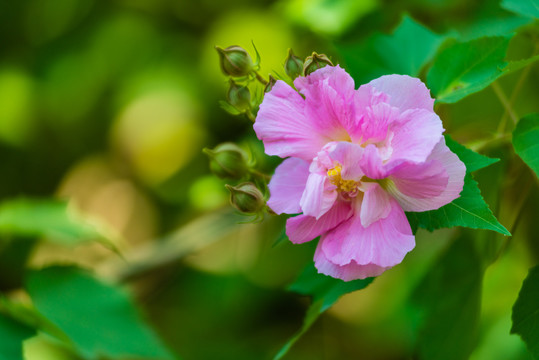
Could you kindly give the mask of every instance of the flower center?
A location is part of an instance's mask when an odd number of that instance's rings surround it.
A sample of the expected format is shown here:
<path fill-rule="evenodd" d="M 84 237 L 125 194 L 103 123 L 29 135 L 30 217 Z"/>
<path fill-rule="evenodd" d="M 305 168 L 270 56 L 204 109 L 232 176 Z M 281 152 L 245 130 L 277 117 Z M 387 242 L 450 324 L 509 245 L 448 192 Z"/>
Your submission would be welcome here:
<path fill-rule="evenodd" d="M 348 180 L 342 179 L 341 175 L 342 165 L 337 165 L 333 168 L 328 170 L 327 173 L 329 179 L 332 184 L 336 186 L 339 192 L 347 193 L 350 196 L 356 196 L 359 184 L 360 183 L 353 180 Z"/>

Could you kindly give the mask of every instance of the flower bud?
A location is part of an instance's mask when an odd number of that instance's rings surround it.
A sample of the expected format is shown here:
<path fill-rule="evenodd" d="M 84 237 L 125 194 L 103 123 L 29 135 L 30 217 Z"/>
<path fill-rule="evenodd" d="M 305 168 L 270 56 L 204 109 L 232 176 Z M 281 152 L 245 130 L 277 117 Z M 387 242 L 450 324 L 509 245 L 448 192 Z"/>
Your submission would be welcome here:
<path fill-rule="evenodd" d="M 203 148 L 203 152 L 209 156 L 210 160 L 210 170 L 217 176 L 222 179 L 226 178 L 235 179 L 240 179 L 247 175 L 249 168 L 247 159 L 247 155 L 243 149 L 233 143 L 223 143 L 212 149 Z"/>
<path fill-rule="evenodd" d="M 249 90 L 247 86 L 241 86 L 236 83 L 231 79 L 230 82 L 229 89 L 227 93 L 227 99 L 230 104 L 235 107 L 238 111 L 243 112 L 248 111 L 251 107 L 251 95 Z"/>
<path fill-rule="evenodd" d="M 324 67 L 328 65 L 333 66 L 333 64 L 325 54 L 318 54 L 315 52 L 313 52 L 312 55 L 306 58 L 303 68 L 303 75 L 306 76 L 310 74 L 316 70 Z"/>
<path fill-rule="evenodd" d="M 253 71 L 254 65 L 250 56 L 245 49 L 238 46 L 231 46 L 224 49 L 220 47 L 216 46 L 215 48 L 218 52 L 220 58 L 220 62 L 221 68 L 224 74 L 234 77 L 242 77 L 247 75 Z"/>
<path fill-rule="evenodd" d="M 284 68 L 287 75 L 292 79 L 294 79 L 299 76 L 302 75 L 303 71 L 303 67 L 304 65 L 302 60 L 298 57 L 294 55 L 292 49 L 289 49 L 287 59 L 286 57 Z"/>
<path fill-rule="evenodd" d="M 262 193 L 253 183 L 249 182 L 245 182 L 236 186 L 225 185 L 230 192 L 230 201 L 233 206 L 238 210 L 243 213 L 248 214 L 254 214 L 258 213 L 263 210 L 265 206 L 265 202 L 264 197 Z"/>
<path fill-rule="evenodd" d="M 269 80 L 264 89 L 265 94 L 266 93 L 270 91 L 272 91 L 271 90 L 275 84 L 277 80 L 270 74 L 269 76 Z"/>

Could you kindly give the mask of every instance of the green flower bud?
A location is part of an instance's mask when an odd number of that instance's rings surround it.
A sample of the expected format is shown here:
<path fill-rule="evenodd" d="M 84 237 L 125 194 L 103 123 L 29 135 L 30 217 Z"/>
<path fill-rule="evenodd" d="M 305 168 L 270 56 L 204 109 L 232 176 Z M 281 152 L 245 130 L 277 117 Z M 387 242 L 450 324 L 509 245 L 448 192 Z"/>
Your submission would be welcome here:
<path fill-rule="evenodd" d="M 203 151 L 210 159 L 210 170 L 217 176 L 222 179 L 228 178 L 231 179 L 240 179 L 246 176 L 249 171 L 248 161 L 248 157 L 244 150 L 235 144 L 233 143 L 223 143 L 212 149 L 205 148 Z"/>
<path fill-rule="evenodd" d="M 230 201 L 233 206 L 238 210 L 243 213 L 248 214 L 255 214 L 259 213 L 263 210 L 265 206 L 265 202 L 264 197 L 262 193 L 253 183 L 249 182 L 245 182 L 236 186 L 225 185 L 230 192 Z"/>
<path fill-rule="evenodd" d="M 249 90 L 247 86 L 240 86 L 231 79 L 229 89 L 227 93 L 227 99 L 230 104 L 235 107 L 238 111 L 243 112 L 248 111 L 251 107 L 251 95 Z"/>
<path fill-rule="evenodd" d="M 306 58 L 303 68 L 303 75 L 306 76 L 310 74 L 316 70 L 324 67 L 328 65 L 333 66 L 333 64 L 328 57 L 324 54 L 318 54 L 315 52 L 313 52 L 312 55 Z"/>
<path fill-rule="evenodd" d="M 298 57 L 294 55 L 292 49 L 289 49 L 287 59 L 286 57 L 284 68 L 287 75 L 292 79 L 294 79 L 299 76 L 302 75 L 303 71 L 303 67 L 304 65 L 302 60 Z"/>
<path fill-rule="evenodd" d="M 242 77 L 247 75 L 254 70 L 254 65 L 252 60 L 250 56 L 245 49 L 238 46 L 231 46 L 224 49 L 220 47 L 216 46 L 215 48 L 218 52 L 220 58 L 220 62 L 221 68 L 224 74 L 234 77 Z"/>
<path fill-rule="evenodd" d="M 265 94 L 266 93 L 270 91 L 272 91 L 271 90 L 275 84 L 277 80 L 270 74 L 269 76 L 269 80 L 264 89 Z"/>

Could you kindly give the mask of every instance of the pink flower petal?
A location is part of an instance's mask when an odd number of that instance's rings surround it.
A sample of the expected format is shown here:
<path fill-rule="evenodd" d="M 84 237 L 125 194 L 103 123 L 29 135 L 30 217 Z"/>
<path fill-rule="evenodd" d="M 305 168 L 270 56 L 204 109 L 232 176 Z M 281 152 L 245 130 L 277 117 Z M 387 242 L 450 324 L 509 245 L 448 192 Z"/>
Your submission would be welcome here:
<path fill-rule="evenodd" d="M 359 164 L 364 174 L 368 177 L 372 179 L 384 179 L 387 175 L 387 171 L 385 168 L 379 149 L 373 144 L 370 144 L 365 147 L 364 152 L 362 157 L 359 161 Z"/>
<path fill-rule="evenodd" d="M 317 220 L 328 211 L 333 205 L 338 195 L 337 191 L 335 190 L 335 186 L 329 183 L 327 176 L 315 173 L 311 173 L 308 178 L 304 191 L 300 200 L 300 206 L 302 211 L 305 215 L 314 216 Z"/>
<path fill-rule="evenodd" d="M 345 281 L 349 281 L 359 279 L 365 279 L 365 278 L 378 276 L 391 267 L 382 267 L 375 264 L 358 265 L 355 261 L 351 261 L 349 264 L 343 265 L 337 265 L 328 260 L 320 246 L 318 246 L 314 256 L 315 266 L 318 270 L 318 272 L 332 277 L 341 279 Z"/>
<path fill-rule="evenodd" d="M 270 155 L 276 155 L 282 157 L 295 156 L 310 161 L 317 153 L 330 139 L 316 128 L 316 124 L 309 118 L 304 115 L 305 101 L 294 89 L 282 81 L 277 81 L 271 91 L 266 94 L 259 110 L 254 126 L 253 126 L 258 138 L 263 141 L 265 148 L 265 152 Z"/>
<path fill-rule="evenodd" d="M 390 178 L 394 185 L 387 188 L 391 194 L 401 205 L 405 211 L 425 211 L 437 209 L 449 203 L 458 197 L 463 188 L 466 167 L 460 160 L 445 144 L 445 139 L 442 138 L 428 158 L 426 163 L 418 165 L 410 164 L 403 164 L 398 170 L 391 174 Z"/>
<path fill-rule="evenodd" d="M 341 176 L 343 179 L 350 180 L 359 180 L 364 174 L 361 168 L 358 160 L 363 156 L 364 149 L 360 145 L 348 142 L 339 142 L 334 147 L 329 154 L 330 158 L 342 165 Z"/>
<path fill-rule="evenodd" d="M 387 192 L 382 189 L 377 183 L 369 183 L 368 189 L 365 191 L 360 211 L 360 219 L 362 226 L 366 228 L 370 226 L 371 224 L 387 217 L 391 211 L 391 204 L 390 197 Z"/>
<path fill-rule="evenodd" d="M 399 119 L 399 110 L 395 107 L 393 107 L 386 103 L 380 103 L 367 108 L 366 109 L 366 116 L 362 119 L 361 126 L 362 143 L 375 143 L 382 142 L 387 139 L 388 141 L 390 126 Z"/>
<path fill-rule="evenodd" d="M 368 84 L 377 90 L 389 95 L 389 104 L 398 108 L 402 111 L 410 109 L 423 109 L 431 111 L 433 110 L 434 99 L 431 98 L 429 90 L 421 80 L 405 75 L 386 75 L 368 82 Z"/>
<path fill-rule="evenodd" d="M 373 264 L 384 268 L 391 267 L 401 262 L 406 254 L 415 246 L 414 237 L 407 219 L 401 207 L 395 200 L 391 199 L 391 211 L 388 216 L 373 223 L 365 229 L 358 216 L 354 216 L 322 236 L 319 244 L 328 261 L 340 266 L 348 265 L 353 261 L 359 265 Z"/>
<path fill-rule="evenodd" d="M 294 85 L 305 97 L 305 116 L 313 121 L 318 131 L 324 134 L 333 141 L 350 141 L 349 129 L 353 128 L 357 122 L 355 109 L 353 100 L 355 95 L 354 82 L 352 78 L 343 69 L 338 66 L 328 66 L 317 70 L 306 77 L 299 77 L 294 81 Z"/>
<path fill-rule="evenodd" d="M 342 201 L 338 200 L 330 210 L 317 220 L 317 219 L 311 216 L 303 215 L 299 215 L 288 219 L 286 226 L 286 233 L 292 243 L 299 244 L 312 240 L 324 233 L 332 229 L 336 226 L 345 221 L 352 215 L 352 209 L 349 202 Z"/>
<path fill-rule="evenodd" d="M 283 161 L 276 169 L 274 174 L 268 186 L 270 193 L 270 197 L 267 204 L 274 212 L 278 214 L 285 213 L 292 214 L 301 212 L 300 202 L 309 174 L 309 163 L 298 158 L 288 158 Z"/>
<path fill-rule="evenodd" d="M 420 109 L 408 110 L 401 114 L 398 124 L 393 124 L 392 129 L 394 135 L 391 141 L 392 153 L 390 162 L 397 160 L 403 160 L 420 163 L 425 161 L 442 137 L 443 129 L 441 120 L 434 112 Z"/>

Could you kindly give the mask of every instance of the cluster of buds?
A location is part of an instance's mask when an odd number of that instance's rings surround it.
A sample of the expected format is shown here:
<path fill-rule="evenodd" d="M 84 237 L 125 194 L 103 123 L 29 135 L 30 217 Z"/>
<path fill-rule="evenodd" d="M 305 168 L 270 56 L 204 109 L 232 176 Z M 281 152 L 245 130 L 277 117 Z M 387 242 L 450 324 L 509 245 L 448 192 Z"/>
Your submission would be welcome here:
<path fill-rule="evenodd" d="M 210 169 L 218 178 L 242 182 L 238 185 L 234 186 L 229 184 L 225 185 L 230 193 L 230 202 L 232 206 L 245 215 L 255 215 L 257 219 L 262 217 L 266 207 L 266 188 L 264 180 L 259 188 L 255 183 L 261 183 L 260 178 L 265 176 L 254 169 L 253 165 L 244 149 L 233 143 L 227 142 L 219 145 L 212 149 L 205 148 L 203 151 L 209 158 L 210 162 Z"/>
<path fill-rule="evenodd" d="M 257 79 L 265 86 L 269 84 L 258 72 L 259 68 L 260 58 L 258 53 L 255 47 L 256 55 L 256 59 L 254 62 L 247 51 L 239 46 L 230 46 L 224 49 L 218 46 L 215 46 L 219 56 L 221 70 L 226 75 L 230 77 L 229 84 L 229 89 L 227 93 L 227 102 L 221 102 L 221 106 L 228 112 L 234 115 L 238 115 L 243 114 L 253 121 L 255 117 L 253 113 L 257 106 L 256 101 L 252 98 L 250 90 L 248 86 L 253 79 Z"/>
<path fill-rule="evenodd" d="M 268 176 L 255 170 L 246 152 L 234 143 L 223 143 L 212 149 L 203 149 L 209 158 L 211 171 L 220 178 L 235 181 L 238 185 L 227 184 L 226 188 L 230 191 L 230 203 L 240 212 L 249 215 L 254 215 L 259 219 L 267 209 L 266 205 Z M 247 51 L 239 46 L 230 46 L 225 49 L 215 46 L 219 56 L 221 71 L 229 77 L 229 85 L 225 101 L 221 101 L 221 106 L 228 112 L 234 115 L 244 114 L 254 122 L 256 111 L 262 99 L 261 96 L 252 96 L 249 84 L 255 80 L 264 86 L 263 93 L 270 92 L 277 80 L 271 73 L 266 81 L 259 73 L 260 56 L 256 50 L 256 60 L 254 61 Z M 280 79 L 289 82 L 300 76 L 305 76 L 327 65 L 334 65 L 326 55 L 314 52 L 303 61 L 289 49 L 284 65 L 284 69 L 289 80 L 275 75 Z"/>

